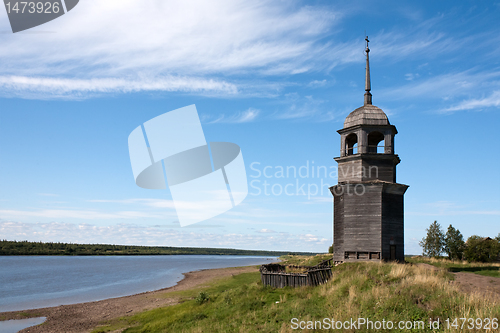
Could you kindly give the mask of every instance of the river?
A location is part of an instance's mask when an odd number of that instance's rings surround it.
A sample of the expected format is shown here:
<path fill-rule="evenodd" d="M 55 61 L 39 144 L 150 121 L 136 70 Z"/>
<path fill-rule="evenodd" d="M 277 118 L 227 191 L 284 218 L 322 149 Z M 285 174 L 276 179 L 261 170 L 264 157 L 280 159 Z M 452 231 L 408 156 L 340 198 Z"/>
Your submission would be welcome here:
<path fill-rule="evenodd" d="M 275 261 L 277 257 L 224 256 L 220 255 L 160 255 L 156 256 L 0 256 L 0 312 L 20 310 L 94 301 L 110 298 L 124 296 L 169 287 L 174 285 L 183 278 L 182 273 L 196 270 L 239 266 L 258 265 Z"/>

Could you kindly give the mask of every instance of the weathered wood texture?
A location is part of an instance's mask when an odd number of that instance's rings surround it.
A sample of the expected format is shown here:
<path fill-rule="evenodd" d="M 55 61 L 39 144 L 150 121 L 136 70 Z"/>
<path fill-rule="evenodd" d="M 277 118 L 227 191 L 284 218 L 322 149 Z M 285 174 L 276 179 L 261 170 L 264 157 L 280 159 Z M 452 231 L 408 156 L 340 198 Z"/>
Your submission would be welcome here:
<path fill-rule="evenodd" d="M 334 200 L 334 262 L 362 260 L 404 260 L 404 243 L 403 196 L 409 186 L 396 183 L 396 166 L 401 162 L 395 151 L 395 136 L 398 132 L 395 126 L 390 124 L 386 114 L 379 108 L 372 104 L 370 79 L 368 38 L 366 38 L 366 72 L 364 105 L 353 111 L 346 117 L 343 128 L 337 131 L 341 137 L 340 157 L 334 158 L 338 165 L 338 185 L 330 187 Z"/>
<path fill-rule="evenodd" d="M 404 202 L 402 194 L 395 194 L 384 192 L 382 199 L 382 257 L 384 258 L 396 260 L 402 262 L 404 261 Z M 396 247 L 396 257 L 391 259 L 390 248 L 391 244 Z"/>
<path fill-rule="evenodd" d="M 337 159 L 338 165 L 338 179 L 339 183 L 372 181 L 377 180 L 389 182 L 395 182 L 396 176 L 396 165 L 400 162 L 398 155 L 374 154 L 359 154 Z"/>
<path fill-rule="evenodd" d="M 376 181 L 345 184 L 339 184 L 331 188 L 334 199 L 334 261 L 381 260 L 404 260 L 404 232 L 403 209 L 403 195 L 407 188 L 406 185 Z M 395 258 L 391 258 L 390 249 L 391 245 L 395 246 L 396 253 Z"/>
<path fill-rule="evenodd" d="M 292 287 L 307 286 L 315 286 L 326 283 L 332 277 L 332 259 L 328 259 L 315 266 L 308 266 L 286 265 L 274 264 L 262 265 L 260 268 L 261 276 L 261 280 L 264 285 L 270 286 L 276 288 L 282 288 L 288 286 Z M 302 268 L 305 272 L 297 273 L 286 273 L 286 267 L 297 269 L 298 268 Z"/>
<path fill-rule="evenodd" d="M 342 196 L 334 196 L 334 233 L 333 237 L 334 241 L 334 250 L 333 248 L 334 253 L 333 258 L 335 262 L 344 261 L 344 204 L 343 206 L 344 201 Z"/>

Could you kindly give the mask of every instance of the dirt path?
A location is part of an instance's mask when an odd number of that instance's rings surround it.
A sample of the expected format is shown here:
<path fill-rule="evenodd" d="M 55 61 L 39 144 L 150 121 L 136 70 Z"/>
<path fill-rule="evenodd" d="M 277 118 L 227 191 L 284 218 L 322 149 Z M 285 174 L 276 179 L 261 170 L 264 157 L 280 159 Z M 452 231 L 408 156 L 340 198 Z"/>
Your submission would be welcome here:
<path fill-rule="evenodd" d="M 458 273 L 453 273 L 455 277 L 455 282 L 462 291 L 467 293 L 478 292 L 487 296 L 495 298 L 500 299 L 500 278 L 484 276 L 473 273 L 467 272 L 456 272 Z"/>
<path fill-rule="evenodd" d="M 41 325 L 25 329 L 19 332 L 42 333 L 40 332 L 53 333 L 80 333 L 89 332 L 101 323 L 108 320 L 124 316 L 129 316 L 142 311 L 164 306 L 172 305 L 178 303 L 178 298 L 174 296 L 169 297 L 169 293 L 198 287 L 217 279 L 241 273 L 259 271 L 255 266 L 206 270 L 185 273 L 185 278 L 175 286 L 151 292 L 93 302 L 68 305 L 63 305 L 56 307 L 10 312 L 6 312 L 0 313 L 1 320 L 16 319 L 24 319 L 28 317 L 47 317 L 46 322 Z"/>
<path fill-rule="evenodd" d="M 500 299 L 500 278 L 496 277 L 492 277 L 484 276 L 469 272 L 455 272 L 457 273 L 452 273 L 456 279 L 452 282 L 457 285 L 462 292 L 468 293 L 477 292 L 489 297 Z M 423 263 L 419 263 L 418 265 L 429 269 L 436 270 L 441 269 L 432 265 Z"/>

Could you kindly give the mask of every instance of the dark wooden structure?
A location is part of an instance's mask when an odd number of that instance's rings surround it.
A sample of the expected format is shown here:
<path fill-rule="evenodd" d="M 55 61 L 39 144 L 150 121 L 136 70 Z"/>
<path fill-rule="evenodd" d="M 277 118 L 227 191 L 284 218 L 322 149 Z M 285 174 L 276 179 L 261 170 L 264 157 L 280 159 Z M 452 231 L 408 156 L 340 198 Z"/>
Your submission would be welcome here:
<path fill-rule="evenodd" d="M 334 201 L 334 262 L 366 260 L 391 260 L 404 261 L 404 212 L 403 198 L 408 186 L 396 183 L 396 165 L 401 161 L 394 149 L 394 137 L 397 133 L 396 127 L 390 124 L 386 114 L 379 108 L 372 104 L 371 86 L 370 79 L 368 38 L 366 38 L 366 77 L 364 105 L 351 112 L 345 120 L 343 129 L 337 131 L 341 136 L 340 157 L 334 158 L 338 165 L 338 184 L 330 188 Z"/>
<path fill-rule="evenodd" d="M 325 283 L 332 277 L 332 259 L 328 259 L 315 266 L 302 266 L 292 265 L 270 264 L 260 266 L 261 280 L 264 285 L 270 286 L 276 288 L 282 288 L 288 286 L 292 287 L 307 286 L 317 286 Z M 303 272 L 288 272 L 292 270 L 300 270 Z"/>

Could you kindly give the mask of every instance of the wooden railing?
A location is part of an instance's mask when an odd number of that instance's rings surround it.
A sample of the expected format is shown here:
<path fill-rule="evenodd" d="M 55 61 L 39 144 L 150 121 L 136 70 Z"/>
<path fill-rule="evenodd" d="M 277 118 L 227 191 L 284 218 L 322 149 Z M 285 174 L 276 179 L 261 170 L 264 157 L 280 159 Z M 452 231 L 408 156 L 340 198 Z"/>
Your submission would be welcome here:
<path fill-rule="evenodd" d="M 292 287 L 307 286 L 317 286 L 326 283 L 332 276 L 332 258 L 324 261 L 315 266 L 282 265 L 278 264 L 272 264 L 262 265 L 260 268 L 261 276 L 261 280 L 264 285 L 270 286 L 276 288 L 282 288 L 288 286 Z M 302 270 L 302 272 L 287 272 L 287 270 Z"/>

